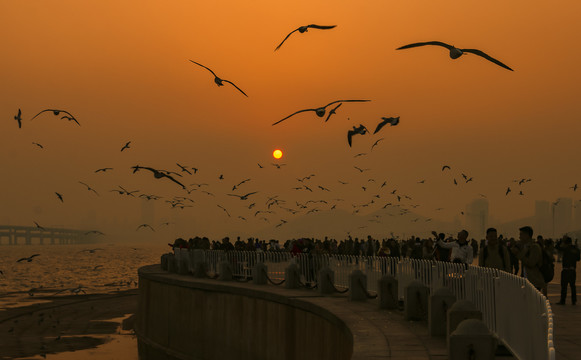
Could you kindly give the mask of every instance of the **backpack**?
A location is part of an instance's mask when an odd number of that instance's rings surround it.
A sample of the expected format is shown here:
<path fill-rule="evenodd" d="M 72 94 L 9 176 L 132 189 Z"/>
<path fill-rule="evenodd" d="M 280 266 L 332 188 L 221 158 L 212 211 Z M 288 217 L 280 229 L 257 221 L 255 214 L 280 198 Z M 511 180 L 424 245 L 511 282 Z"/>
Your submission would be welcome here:
<path fill-rule="evenodd" d="M 503 250 L 505 246 L 501 244 L 499 244 L 498 247 L 498 252 L 501 259 L 502 259 L 503 269 L 506 269 L 506 266 L 504 254 Z M 485 246 L 483 250 L 483 260 L 485 263 L 488 255 L 488 246 Z"/>
<path fill-rule="evenodd" d="M 545 282 L 548 283 L 554 278 L 554 265 L 553 260 L 551 257 L 546 251 L 542 250 L 542 261 L 540 267 L 539 265 L 539 269 L 543 276 Z"/>

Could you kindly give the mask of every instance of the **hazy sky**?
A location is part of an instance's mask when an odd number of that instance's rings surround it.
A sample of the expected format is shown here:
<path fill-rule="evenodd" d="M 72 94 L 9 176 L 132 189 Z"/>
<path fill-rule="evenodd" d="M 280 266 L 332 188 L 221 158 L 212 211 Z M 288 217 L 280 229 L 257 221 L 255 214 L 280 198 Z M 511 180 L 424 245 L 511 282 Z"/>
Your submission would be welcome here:
<path fill-rule="evenodd" d="M 374 199 L 360 214 L 376 211 L 388 202 L 399 203 L 391 191 L 411 197 L 398 204 L 423 216 L 449 221 L 460 214 L 467 202 L 486 194 L 493 217 L 504 221 L 532 215 L 535 199 L 580 198 L 570 187 L 581 182 L 579 103 L 581 48 L 575 45 L 581 32 L 581 4 L 577 1 L 544 2 L 538 1 L 397 1 L 134 1 L 0 1 L 1 75 L 0 120 L 0 223 L 80 226 L 94 211 L 97 225 L 112 233 L 114 219 L 131 234 L 141 222 L 141 201 L 109 191 L 119 186 L 165 197 L 155 203 L 156 225 L 164 219 L 174 219 L 182 234 L 216 234 L 252 231 L 277 224 L 304 215 L 309 209 L 328 210 L 333 205 L 347 212 Z M 189 195 L 168 179 L 155 179 L 147 172 L 130 173 L 134 164 L 179 172 L 176 163 L 199 169 L 198 174 L 179 178 L 185 185 L 206 182 L 213 197 L 195 190 Z M 438 40 L 463 48 L 478 48 L 515 69 L 514 73 L 470 53 L 452 61 L 444 48 L 429 46 L 396 51 L 402 44 Z M 318 107 L 339 99 L 371 99 L 370 103 L 344 103 L 326 124 L 312 112 L 299 114 L 274 127 L 270 124 L 298 110 Z M 363 124 L 373 131 L 381 117 L 400 116 L 400 124 L 373 135 L 355 136 L 350 149 L 345 136 L 351 127 Z M 276 195 L 286 201 L 285 207 L 302 211 L 296 215 L 272 205 L 268 224 L 253 213 L 266 209 L 266 197 Z M 277 52 L 272 51 L 290 31 L 307 24 L 337 25 L 336 29 L 294 33 Z M 212 68 L 221 78 L 231 80 L 248 94 L 248 99 L 228 84 L 219 88 L 208 71 L 191 63 L 190 59 Z M 51 108 L 69 110 L 82 126 L 47 113 L 29 121 L 38 111 Z M 173 209 L 163 201 L 175 196 L 190 196 L 195 202 L 191 208 Z M 246 201 L 227 195 L 235 184 L 250 177 L 234 194 L 259 191 Z M 314 191 L 293 190 L 301 177 L 316 173 L 307 183 Z M 296 202 L 325 199 L 329 204 L 309 204 L 308 209 L 299 209 Z M 272 159 L 272 151 L 279 147 L 285 154 L 281 160 Z M 23 119 L 22 130 L 13 119 L 20 107 Z M 99 198 L 77 182 L 85 182 L 100 192 Z M 520 178 L 533 179 L 520 187 L 511 181 Z M 96 168 L 113 167 L 113 171 L 95 174 Z M 233 215 L 230 219 L 216 204 L 224 206 Z M 125 142 L 131 141 L 131 149 L 119 152 Z M 465 184 L 461 172 L 475 179 Z M 55 191 L 64 195 L 64 204 L 57 199 Z M 370 152 L 371 145 L 380 138 L 384 139 Z M 354 166 L 372 169 L 361 173 Z M 444 163 L 452 169 L 442 173 Z M 278 169 L 270 164 L 287 164 Z M 505 196 L 508 185 L 514 191 Z"/>

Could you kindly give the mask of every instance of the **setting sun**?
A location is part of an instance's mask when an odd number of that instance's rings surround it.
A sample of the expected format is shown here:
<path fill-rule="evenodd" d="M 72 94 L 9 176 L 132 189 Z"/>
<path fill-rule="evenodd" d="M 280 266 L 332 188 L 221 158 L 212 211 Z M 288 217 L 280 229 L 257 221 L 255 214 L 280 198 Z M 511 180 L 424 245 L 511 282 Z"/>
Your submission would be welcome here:
<path fill-rule="evenodd" d="M 281 158 L 283 154 L 281 150 L 280 149 L 276 149 L 275 151 L 274 149 L 273 156 L 274 158 L 279 159 Z"/>

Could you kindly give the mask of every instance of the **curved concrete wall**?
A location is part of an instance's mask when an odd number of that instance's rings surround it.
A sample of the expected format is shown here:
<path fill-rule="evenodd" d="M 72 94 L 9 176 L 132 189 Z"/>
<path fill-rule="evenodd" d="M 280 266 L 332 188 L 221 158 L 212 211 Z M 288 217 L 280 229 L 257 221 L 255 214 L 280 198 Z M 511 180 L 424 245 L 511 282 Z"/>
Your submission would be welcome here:
<path fill-rule="evenodd" d="M 139 269 L 139 280 L 140 298 L 136 327 L 140 360 L 166 359 L 351 359 L 353 352 L 353 335 L 342 319 L 309 299 L 320 298 L 316 293 L 297 290 L 292 290 L 234 282 L 201 279 L 164 272 L 157 264 Z"/>

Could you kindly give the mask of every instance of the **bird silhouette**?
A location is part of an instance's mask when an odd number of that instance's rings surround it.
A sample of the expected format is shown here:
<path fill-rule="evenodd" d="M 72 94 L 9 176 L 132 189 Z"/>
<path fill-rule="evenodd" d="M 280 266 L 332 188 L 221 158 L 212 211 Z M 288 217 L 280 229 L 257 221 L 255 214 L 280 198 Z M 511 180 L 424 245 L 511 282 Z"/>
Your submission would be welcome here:
<path fill-rule="evenodd" d="M 466 53 L 471 53 L 477 55 L 486 59 L 508 70 L 512 71 L 514 70 L 496 59 L 493 58 L 480 50 L 474 49 L 461 49 L 451 45 L 438 41 L 430 41 L 428 42 L 422 42 L 409 44 L 398 48 L 396 50 L 408 49 L 411 48 L 428 45 L 434 45 L 443 47 L 449 50 L 449 54 L 451 59 L 456 59 L 460 57 Z"/>
<path fill-rule="evenodd" d="M 337 25 L 325 26 L 313 24 L 309 24 L 311 25 L 302 26 L 290 32 L 277 47 L 276 47 L 274 51 L 277 51 L 290 36 L 291 35 L 297 31 L 301 33 L 309 32 L 308 31 L 309 28 L 319 29 L 323 30 L 335 28 L 336 26 Z"/>
<path fill-rule="evenodd" d="M 328 114 L 326 120 L 325 118 L 325 122 L 327 122 L 331 116 L 331 115 L 336 114 L 336 110 L 343 104 L 341 103 L 340 102 L 337 106 L 330 110 Z"/>
<path fill-rule="evenodd" d="M 130 168 L 134 169 L 133 173 L 134 173 L 142 169 L 146 170 L 151 171 L 156 179 L 167 178 L 179 185 L 184 189 L 186 189 L 186 187 L 180 182 L 175 179 L 163 170 L 159 170 L 149 167 L 144 167 L 137 165 Z"/>
<path fill-rule="evenodd" d="M 372 151 L 375 146 L 377 146 L 377 144 L 381 141 L 385 139 L 383 138 L 381 138 L 376 141 L 375 142 L 371 147 L 370 151 Z"/>
<path fill-rule="evenodd" d="M 37 228 L 44 231 L 46 229 L 40 225 L 35 221 L 33 221 L 36 227 Z"/>
<path fill-rule="evenodd" d="M 51 112 L 56 116 L 57 116 L 62 112 L 69 116 L 65 116 L 61 117 L 61 119 L 65 118 L 69 120 L 70 121 L 75 121 L 80 127 L 80 124 L 74 116 L 70 113 L 68 111 L 56 109 L 46 109 L 41 111 L 32 118 L 30 119 L 32 120 L 41 114 L 45 112 Z"/>
<path fill-rule="evenodd" d="M 96 235 L 106 235 L 102 232 L 97 230 L 93 230 L 85 232 L 85 235 L 95 234 Z"/>
<path fill-rule="evenodd" d="M 235 196 L 240 198 L 240 200 L 246 200 L 249 198 L 247 197 L 253 194 L 255 194 L 258 192 L 254 191 L 256 192 L 251 192 L 244 195 L 230 194 L 226 194 L 230 196 Z"/>
<path fill-rule="evenodd" d="M 179 167 L 180 167 L 182 172 L 185 172 L 191 175 L 193 174 L 188 170 L 186 166 L 183 166 L 178 163 L 175 164 Z"/>
<path fill-rule="evenodd" d="M 442 168 L 442 172 L 443 171 L 446 169 L 450 170 L 450 166 L 446 165 L 445 164 Z"/>
<path fill-rule="evenodd" d="M 126 149 L 129 149 L 130 147 L 131 141 L 128 141 L 121 149 L 120 151 L 122 152 Z"/>
<path fill-rule="evenodd" d="M 55 192 L 55 193 L 60 201 L 63 202 L 64 202 L 62 194 L 61 194 L 57 192 Z"/>
<path fill-rule="evenodd" d="M 362 172 L 370 170 L 371 169 L 362 169 L 356 166 L 353 167 L 358 170 L 362 173 Z"/>
<path fill-rule="evenodd" d="M 380 131 L 386 124 L 390 124 L 392 126 L 396 126 L 399 122 L 400 117 L 399 116 L 397 117 L 393 117 L 385 118 L 387 117 L 382 117 L 382 121 L 378 124 L 374 132 L 374 134 Z"/>
<path fill-rule="evenodd" d="M 113 168 L 101 168 L 99 169 L 98 169 L 94 172 L 96 173 L 101 172 L 105 172 L 109 170 L 113 170 Z"/>
<path fill-rule="evenodd" d="M 510 187 L 508 187 L 505 193 L 505 195 L 508 195 L 511 191 Z"/>
<path fill-rule="evenodd" d="M 37 146 L 42 149 L 44 148 L 44 146 L 38 143 L 34 142 L 32 142 L 32 144 Z"/>
<path fill-rule="evenodd" d="M 15 262 L 20 262 L 25 261 L 30 262 L 32 261 L 34 257 L 39 256 L 41 255 L 39 254 L 34 254 L 28 257 L 21 258 Z"/>
<path fill-rule="evenodd" d="M 21 124 L 22 118 L 21 116 L 22 112 L 21 114 L 21 109 L 18 109 L 18 114 L 14 116 L 14 121 L 15 119 L 18 123 L 19 130 L 21 128 Z"/>
<path fill-rule="evenodd" d="M 242 93 L 242 94 L 247 97 L 249 96 L 232 82 L 231 81 L 219 78 L 212 70 L 207 67 L 192 60 L 189 60 L 189 61 L 206 69 L 211 72 L 214 77 L 214 81 L 217 85 L 218 86 L 223 86 L 223 82 L 229 83 Z"/>
<path fill-rule="evenodd" d="M 318 117 L 322 117 L 324 116 L 326 112 L 326 108 L 331 105 L 336 103 L 353 102 L 367 102 L 371 100 L 338 100 L 330 103 L 322 107 L 317 108 L 313 108 L 300 110 L 276 122 L 272 124 L 273 126 L 297 114 L 304 112 L 310 111 L 314 111 Z"/>
<path fill-rule="evenodd" d="M 574 190 L 572 191 L 576 191 L 578 187 L 578 185 L 576 184 L 573 186 L 569 188 Z"/>
<path fill-rule="evenodd" d="M 143 224 L 139 225 L 136 229 L 136 231 L 140 229 L 141 228 L 149 228 L 153 231 L 155 232 L 154 228 L 147 224 Z"/>
<path fill-rule="evenodd" d="M 223 210 L 227 215 L 229 217 L 231 217 L 230 213 L 222 206 L 218 204 L 216 205 Z"/>
<path fill-rule="evenodd" d="M 366 127 L 364 125 L 360 124 L 359 127 L 357 127 L 353 126 L 353 129 L 348 131 L 347 137 L 348 139 L 348 143 L 351 148 L 352 145 L 352 137 L 357 134 L 359 134 L 363 135 L 367 133 L 368 133 L 368 131 Z"/>
<path fill-rule="evenodd" d="M 98 192 L 94 189 L 90 187 L 90 186 L 83 182 L 79 181 L 79 183 L 87 187 L 87 190 L 90 191 L 94 192 L 97 196 L 99 196 Z"/>

